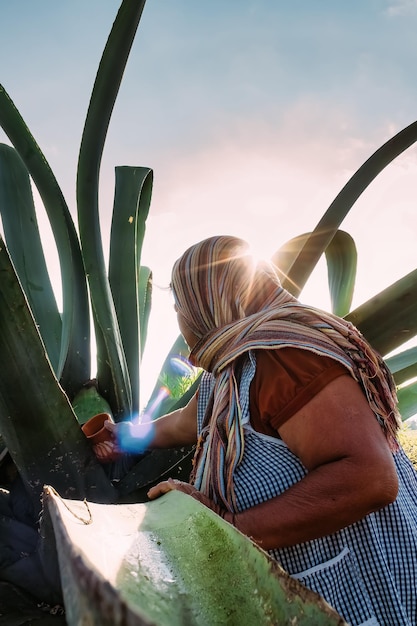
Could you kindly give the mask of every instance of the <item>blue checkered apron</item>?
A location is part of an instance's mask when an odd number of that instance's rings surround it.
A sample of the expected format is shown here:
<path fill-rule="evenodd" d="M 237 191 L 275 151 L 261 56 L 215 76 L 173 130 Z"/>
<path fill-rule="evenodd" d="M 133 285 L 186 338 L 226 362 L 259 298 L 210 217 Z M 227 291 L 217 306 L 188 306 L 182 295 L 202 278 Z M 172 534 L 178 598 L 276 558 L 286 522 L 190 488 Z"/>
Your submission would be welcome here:
<path fill-rule="evenodd" d="M 319 594 L 352 626 L 417 626 L 417 473 L 402 449 L 394 455 L 399 479 L 399 493 L 394 503 L 331 535 L 288 548 L 271 550 L 271 554 L 291 576 Z M 250 425 L 249 404 L 249 388 L 256 369 L 255 355 L 250 352 L 243 368 L 240 386 L 240 396 L 245 436 L 244 456 L 234 475 L 234 484 L 238 510 L 241 511 L 278 495 L 303 478 L 307 471 L 282 440 L 256 432 Z M 198 428 L 201 432 L 205 410 L 213 387 L 213 377 L 206 372 L 202 377 L 198 399 Z"/>

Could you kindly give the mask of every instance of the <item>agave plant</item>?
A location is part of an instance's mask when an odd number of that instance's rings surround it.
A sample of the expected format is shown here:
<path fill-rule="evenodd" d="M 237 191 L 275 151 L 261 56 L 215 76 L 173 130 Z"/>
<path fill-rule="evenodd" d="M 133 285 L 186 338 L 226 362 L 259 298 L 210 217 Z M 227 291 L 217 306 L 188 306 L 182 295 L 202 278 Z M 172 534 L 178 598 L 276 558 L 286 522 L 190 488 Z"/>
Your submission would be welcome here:
<path fill-rule="evenodd" d="M 46 158 L 5 89 L 0 86 L 0 123 L 12 145 L 0 145 L 0 208 L 5 239 L 0 238 L 0 359 L 3 367 L 0 382 L 0 434 L 36 513 L 40 510 L 43 484 L 52 485 L 61 496 L 107 503 L 141 500 L 148 485 L 167 473 L 188 476 L 192 449 L 147 452 L 116 469 L 99 465 L 79 425 L 101 410 L 111 413 L 116 421 L 135 418 L 142 403 L 140 396 L 140 364 L 146 342 L 148 320 L 151 310 L 152 270 L 141 265 L 141 252 L 152 193 L 153 172 L 149 167 L 116 167 L 116 180 L 108 264 L 107 270 L 99 225 L 98 187 L 101 159 L 112 110 L 146 0 L 123 0 L 111 31 L 99 66 L 82 135 L 77 170 L 77 228 Z M 281 247 L 273 257 L 286 288 L 298 297 L 321 256 L 326 255 L 333 312 L 350 319 L 385 357 L 396 350 L 397 354 L 386 359 L 399 387 L 400 408 L 404 419 L 417 412 L 417 382 L 409 382 L 417 376 L 417 348 L 400 351 L 403 344 L 417 334 L 417 269 L 358 308 L 350 311 L 357 264 L 355 244 L 349 234 L 338 228 L 356 200 L 381 170 L 417 140 L 417 122 L 395 135 L 362 165 L 329 207 L 313 232 L 304 234 Z M 187 377 L 188 385 L 173 367 L 172 356 L 187 356 L 187 347 L 179 336 L 163 364 L 162 372 L 149 401 L 155 417 L 185 404 L 198 385 L 198 376 Z M 45 207 L 57 245 L 61 271 L 63 300 L 62 311 L 58 310 L 42 248 L 30 182 L 36 186 Z M 158 403 L 161 382 L 181 391 Z M 95 367 L 91 363 L 90 308 L 97 356 Z M 7 567 L 0 570 L 0 579 L 7 579 Z"/>
<path fill-rule="evenodd" d="M 96 412 L 109 411 L 116 421 L 138 416 L 140 403 L 140 363 L 145 343 L 151 302 L 151 271 L 139 263 L 152 191 L 152 170 L 145 167 L 117 167 L 108 272 L 105 265 L 99 222 L 98 193 L 100 163 L 111 114 L 145 1 L 123 0 L 102 56 L 91 98 L 80 147 L 77 177 L 78 234 L 60 188 L 46 159 L 6 91 L 0 87 L 0 122 L 14 147 L 2 145 L 0 149 L 0 205 L 5 237 L 0 254 L 3 273 L 2 296 L 6 301 L 2 307 L 2 337 L 7 338 L 1 360 L 14 364 L 1 379 L 1 434 L 36 506 L 43 483 L 52 481 L 61 492 L 78 497 L 93 496 L 104 501 L 117 501 L 118 495 L 102 468 L 95 460 L 78 426 Z M 29 179 L 36 185 L 48 215 L 58 250 L 62 277 L 63 311 L 58 311 L 42 249 Z M 92 313 L 97 359 L 94 385 L 91 380 L 90 329 L 90 303 Z M 21 433 L 32 429 L 39 435 L 22 439 Z M 177 351 L 184 350 L 183 344 L 174 346 Z M 164 455 L 170 468 L 172 459 Z"/>
<path fill-rule="evenodd" d="M 283 285 L 297 297 L 301 292 L 321 256 L 325 253 L 328 269 L 328 279 L 333 312 L 349 320 L 360 329 L 369 342 L 384 356 L 398 386 L 399 407 L 403 420 L 417 413 L 417 353 L 417 348 L 400 348 L 415 338 L 417 334 L 417 268 L 354 310 L 350 310 L 354 289 L 357 261 L 356 247 L 351 236 L 338 228 L 361 194 L 383 169 L 417 140 L 417 122 L 414 122 L 394 136 L 377 150 L 357 171 L 342 189 L 320 220 L 313 232 L 302 235 L 285 244 L 274 256 L 274 261 L 280 271 Z M 396 351 L 395 356 L 387 356 Z"/>

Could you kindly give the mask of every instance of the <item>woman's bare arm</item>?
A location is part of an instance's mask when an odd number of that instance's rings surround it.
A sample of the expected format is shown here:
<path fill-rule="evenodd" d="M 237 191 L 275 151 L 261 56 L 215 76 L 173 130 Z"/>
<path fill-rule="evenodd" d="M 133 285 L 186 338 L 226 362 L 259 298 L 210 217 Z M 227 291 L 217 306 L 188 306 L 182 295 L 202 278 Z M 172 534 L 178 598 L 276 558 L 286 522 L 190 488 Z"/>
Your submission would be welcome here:
<path fill-rule="evenodd" d="M 155 428 L 154 435 L 151 445 L 152 448 L 162 448 L 177 447 L 183 445 L 188 445 L 196 443 L 197 439 L 197 398 L 195 394 L 190 400 L 186 406 L 163 416 L 153 422 Z"/>
<path fill-rule="evenodd" d="M 385 437 L 357 382 L 349 376 L 341 376 L 328 385 L 279 429 L 279 434 L 288 446 L 299 458 L 309 472 L 305 477 L 279 496 L 236 515 L 233 521 L 240 530 L 251 537 L 265 549 L 290 546 L 330 534 L 361 519 L 368 514 L 393 502 L 397 496 L 398 482 L 393 458 Z"/>
<path fill-rule="evenodd" d="M 185 407 L 178 409 L 155 420 L 138 424 L 127 422 L 115 424 L 109 421 L 105 423 L 107 429 L 113 433 L 117 445 L 122 451 L 127 450 L 131 452 L 142 451 L 144 447 L 148 448 L 172 448 L 197 443 L 197 398 L 195 394 Z"/>

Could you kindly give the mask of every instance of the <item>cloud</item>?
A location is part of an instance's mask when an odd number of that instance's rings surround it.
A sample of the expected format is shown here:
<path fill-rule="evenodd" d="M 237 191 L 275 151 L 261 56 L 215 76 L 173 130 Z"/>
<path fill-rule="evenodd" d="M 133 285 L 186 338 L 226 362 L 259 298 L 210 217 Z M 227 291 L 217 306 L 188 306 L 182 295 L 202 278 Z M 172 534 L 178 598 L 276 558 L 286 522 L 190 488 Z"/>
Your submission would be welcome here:
<path fill-rule="evenodd" d="M 417 0 L 394 0 L 389 3 L 386 9 L 386 13 L 390 16 L 396 17 L 397 16 L 402 16 L 417 13 Z"/>

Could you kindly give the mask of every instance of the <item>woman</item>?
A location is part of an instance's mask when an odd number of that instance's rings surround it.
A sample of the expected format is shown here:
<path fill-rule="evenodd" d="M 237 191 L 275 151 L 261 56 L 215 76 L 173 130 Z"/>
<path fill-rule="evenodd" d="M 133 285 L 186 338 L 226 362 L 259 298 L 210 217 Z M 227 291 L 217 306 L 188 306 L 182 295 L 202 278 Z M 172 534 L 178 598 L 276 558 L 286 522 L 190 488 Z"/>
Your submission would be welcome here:
<path fill-rule="evenodd" d="M 324 597 L 351 625 L 417 625 L 417 474 L 397 442 L 396 433 L 400 423 L 393 380 L 383 361 L 350 323 L 328 313 L 303 305 L 282 288 L 274 269 L 266 264 L 254 266 L 246 243 L 234 237 L 218 235 L 192 246 L 175 263 L 172 274 L 172 287 L 179 327 L 191 350 L 190 361 L 204 370 L 199 390 L 186 407 L 156 420 L 152 447 L 171 447 L 198 442 L 190 484 L 170 480 L 159 483 L 149 491 L 149 498 L 153 499 L 176 488 L 203 502 L 268 551 L 289 574 Z"/>

